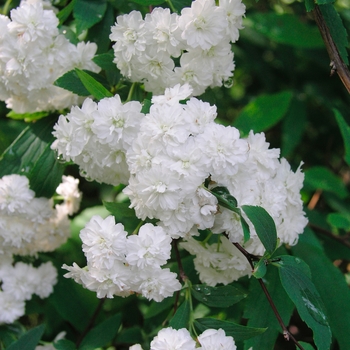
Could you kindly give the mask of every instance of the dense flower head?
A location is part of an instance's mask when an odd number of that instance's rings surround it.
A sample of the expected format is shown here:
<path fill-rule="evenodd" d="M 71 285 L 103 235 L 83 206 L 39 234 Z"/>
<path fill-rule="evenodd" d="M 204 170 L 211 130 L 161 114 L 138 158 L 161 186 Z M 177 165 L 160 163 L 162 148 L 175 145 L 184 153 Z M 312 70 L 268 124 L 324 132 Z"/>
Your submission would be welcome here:
<path fill-rule="evenodd" d="M 77 46 L 69 42 L 58 30 L 58 19 L 52 8 L 44 8 L 45 2 L 41 1 L 22 1 L 20 6 L 10 11 L 11 19 L 5 16 L 0 17 L 1 32 L 0 37 L 0 69 L 3 73 L 0 79 L 0 99 L 6 102 L 7 106 L 17 113 L 28 113 L 40 111 L 57 110 L 69 107 L 78 103 L 79 99 L 77 95 L 53 85 L 54 81 L 67 72 L 75 68 L 86 69 L 97 72 L 101 69 L 92 61 L 97 49 L 96 44 L 80 42 Z"/>
<path fill-rule="evenodd" d="M 191 7 L 182 9 L 181 14 L 170 13 L 170 9 L 156 8 L 143 19 L 140 12 L 133 11 L 129 14 L 117 16 L 115 25 L 111 29 L 110 39 L 115 43 L 113 47 L 115 57 L 114 61 L 124 77 L 133 82 L 143 82 L 146 90 L 158 94 L 163 92 L 165 88 L 179 84 L 189 83 L 193 88 L 192 95 L 197 96 L 203 93 L 207 87 L 222 86 L 223 82 L 230 80 L 233 75 L 234 66 L 231 42 L 238 40 L 239 32 L 242 28 L 242 18 L 245 12 L 245 7 L 240 0 L 233 0 L 221 1 L 217 7 L 214 0 L 196 0 L 191 3 Z"/>

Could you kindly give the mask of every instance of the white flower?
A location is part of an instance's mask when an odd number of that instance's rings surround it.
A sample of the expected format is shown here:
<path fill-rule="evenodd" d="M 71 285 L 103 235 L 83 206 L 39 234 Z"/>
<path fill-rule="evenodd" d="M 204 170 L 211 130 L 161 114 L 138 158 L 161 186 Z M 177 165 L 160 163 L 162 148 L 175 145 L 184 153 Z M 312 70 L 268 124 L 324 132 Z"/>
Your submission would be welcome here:
<path fill-rule="evenodd" d="M 38 277 L 39 282 L 35 285 L 34 292 L 36 294 L 41 298 L 45 298 L 49 296 L 53 291 L 53 287 L 57 282 L 57 272 L 55 268 L 51 262 L 46 262 L 48 263 L 41 264 L 36 270 Z"/>
<path fill-rule="evenodd" d="M 234 341 L 232 337 L 230 336 L 226 336 L 225 331 L 221 329 L 217 330 L 213 329 L 206 329 L 202 334 L 198 336 L 198 340 L 201 345 L 202 346 L 198 349 L 205 350 L 236 350 L 236 346 Z"/>
<path fill-rule="evenodd" d="M 14 295 L 4 292 L 0 291 L 0 323 L 12 323 L 17 319 L 25 314 L 25 304 L 24 300 L 17 300 L 17 299 L 12 296 Z"/>
<path fill-rule="evenodd" d="M 157 335 L 152 341 L 150 345 L 150 350 L 195 350 L 195 341 L 191 338 L 190 334 L 187 329 L 183 328 L 178 330 L 173 329 L 172 327 L 168 327 L 160 330 Z"/>
<path fill-rule="evenodd" d="M 71 176 L 65 176 L 63 175 L 62 179 L 62 183 L 56 188 L 56 193 L 60 195 L 64 198 L 64 202 L 66 210 L 68 215 L 71 215 L 79 210 L 82 194 L 78 188 L 79 180 Z"/>
<path fill-rule="evenodd" d="M 165 89 L 164 95 L 153 96 L 152 99 L 152 103 L 160 105 L 165 103 L 173 106 L 174 105 L 178 104 L 181 100 L 183 100 L 187 99 L 191 95 L 193 91 L 192 87 L 188 84 L 182 84 L 184 85 L 176 84 L 174 87 Z"/>

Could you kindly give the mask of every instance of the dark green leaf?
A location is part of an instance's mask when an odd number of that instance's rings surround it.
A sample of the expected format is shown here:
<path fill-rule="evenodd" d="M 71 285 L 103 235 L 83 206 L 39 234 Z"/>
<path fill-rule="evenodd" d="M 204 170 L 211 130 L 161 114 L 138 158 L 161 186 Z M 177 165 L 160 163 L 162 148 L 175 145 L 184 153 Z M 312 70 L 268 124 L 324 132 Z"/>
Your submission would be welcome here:
<path fill-rule="evenodd" d="M 108 90 L 90 74 L 77 68 L 75 70 L 79 78 L 83 84 L 84 86 L 90 93 L 92 95 L 97 99 L 100 100 L 106 97 L 111 97 L 114 95 Z"/>
<path fill-rule="evenodd" d="M 194 298 L 208 306 L 222 308 L 228 307 L 238 302 L 248 295 L 240 288 L 229 285 L 218 287 L 212 287 L 204 285 L 193 285 L 191 292 Z"/>
<path fill-rule="evenodd" d="M 255 13 L 250 15 L 248 19 L 247 24 L 258 32 L 264 35 L 273 41 L 299 48 L 313 49 L 314 48 L 320 48 L 324 47 L 324 44 L 318 29 L 317 26 L 311 26 L 306 24 L 295 15 L 289 14 L 279 14 L 272 12 L 268 13 Z"/>
<path fill-rule="evenodd" d="M 151 100 L 147 99 L 145 99 L 142 104 L 142 108 L 141 113 L 142 113 L 146 114 L 149 113 L 151 105 L 152 105 Z"/>
<path fill-rule="evenodd" d="M 343 230 L 349 231 L 350 229 L 350 215 L 343 214 L 337 213 L 329 213 L 327 217 L 327 222 L 331 225 L 339 229 L 345 229 Z"/>
<path fill-rule="evenodd" d="M 29 179 L 31 189 L 35 192 L 37 197 L 43 197 L 51 198 L 62 179 L 64 166 L 58 162 L 57 158 L 54 151 L 49 148 L 54 139 L 53 135 L 51 134 L 55 120 L 51 118 L 44 118 L 28 126 L 7 149 L 0 158 L 0 177 L 11 174 L 26 175 Z"/>
<path fill-rule="evenodd" d="M 127 329 L 122 329 L 120 333 L 118 333 L 116 340 L 119 343 L 125 343 L 130 344 L 141 343 L 143 342 L 143 338 L 142 331 L 140 327 L 136 326 L 137 327 L 125 328 Z"/>
<path fill-rule="evenodd" d="M 343 117 L 338 110 L 334 109 L 335 116 L 342 135 L 344 143 L 345 149 L 345 154 L 344 158 L 348 165 L 350 165 L 350 127 L 345 121 Z"/>
<path fill-rule="evenodd" d="M 76 347 L 74 343 L 68 340 L 64 339 L 60 339 L 60 340 L 54 343 L 53 346 L 54 344 L 55 349 L 60 350 L 76 350 Z"/>
<path fill-rule="evenodd" d="M 96 348 L 104 346 L 111 342 L 116 335 L 119 329 L 121 322 L 122 315 L 119 313 L 105 320 L 88 332 L 88 333 L 84 338 L 80 345 L 79 350 L 92 350 Z"/>
<path fill-rule="evenodd" d="M 248 326 L 253 327 L 265 327 L 268 329 L 262 334 L 245 341 L 245 350 L 252 348 L 262 350 L 269 350 L 273 349 L 278 335 L 281 331 L 281 328 L 271 307 L 257 279 L 250 279 L 250 286 L 244 312 L 244 317 L 248 319 Z M 285 325 L 289 325 L 289 321 L 294 309 L 294 306 L 281 285 L 277 269 L 273 268 L 268 268 L 263 280 L 276 307 Z M 279 250 L 285 250 L 282 246 Z"/>
<path fill-rule="evenodd" d="M 339 15 L 332 4 L 327 4 L 323 5 L 319 5 L 319 8 L 325 21 L 333 40 L 336 45 L 340 55 L 346 65 L 349 64 L 347 51 L 346 48 L 348 47 L 347 32 L 345 28 Z"/>
<path fill-rule="evenodd" d="M 177 13 L 181 13 L 181 10 L 186 7 L 191 7 L 192 1 L 193 0 L 171 0 L 171 2 L 176 10 L 179 12 Z"/>
<path fill-rule="evenodd" d="M 88 96 L 91 94 L 90 93 L 85 87 L 79 78 L 75 70 L 71 70 L 59 78 L 54 82 L 54 85 L 62 88 L 72 92 L 80 96 Z"/>
<path fill-rule="evenodd" d="M 19 338 L 16 342 L 12 343 L 8 348 L 7 346 L 7 350 L 34 350 L 36 346 L 40 340 L 44 331 L 45 325 L 42 324 L 30 330 Z"/>
<path fill-rule="evenodd" d="M 304 349 L 305 350 L 314 350 L 314 347 L 311 345 L 302 341 L 299 341 L 299 343 Z M 298 349 L 298 347 L 295 348 Z"/>
<path fill-rule="evenodd" d="M 244 219 L 243 216 L 240 217 L 241 221 L 241 225 L 243 230 L 244 238 L 244 243 L 246 243 L 250 238 L 250 231 L 249 226 L 245 219 Z"/>
<path fill-rule="evenodd" d="M 307 12 L 309 12 L 313 10 L 315 6 L 315 4 L 314 0 L 305 0 L 305 5 Z"/>
<path fill-rule="evenodd" d="M 68 18 L 72 12 L 74 7 L 75 3 L 77 0 L 72 0 L 69 4 L 62 9 L 57 15 L 57 16 L 59 20 L 60 24 L 64 23 Z"/>
<path fill-rule="evenodd" d="M 41 119 L 49 115 L 49 112 L 44 112 L 26 113 L 20 114 L 13 111 L 10 111 L 7 115 L 9 118 L 17 120 L 23 120 L 26 122 L 30 122 L 32 121 Z"/>
<path fill-rule="evenodd" d="M 251 206 L 245 205 L 241 207 L 245 213 L 254 226 L 255 229 L 258 236 L 265 248 L 268 253 L 271 254 L 274 252 L 277 246 L 277 233 L 275 224 L 271 216 L 267 212 L 264 208 L 257 206 Z"/>
<path fill-rule="evenodd" d="M 319 350 L 328 350 L 331 342 L 331 332 L 328 324 L 325 307 L 319 294 L 310 277 L 309 267 L 299 258 L 285 255 L 279 257 L 280 261 L 274 264 L 279 266 L 279 273 L 282 284 L 286 292 L 295 305 L 301 318 L 313 331 L 315 344 Z"/>
<path fill-rule="evenodd" d="M 146 6 L 150 6 L 153 5 L 153 6 L 162 4 L 166 1 L 164 0 L 131 0 L 131 1 L 136 3 L 140 5 Z"/>
<path fill-rule="evenodd" d="M 315 0 L 315 2 L 319 5 L 330 4 L 334 3 L 335 0 Z"/>
<path fill-rule="evenodd" d="M 220 205 L 226 208 L 235 212 L 239 212 L 239 210 L 237 207 L 237 200 L 231 195 L 226 187 L 221 186 L 217 186 L 210 190 L 210 191 L 218 200 L 219 205 Z"/>
<path fill-rule="evenodd" d="M 267 271 L 266 262 L 266 258 L 262 258 L 255 264 L 254 265 L 254 269 L 252 273 L 255 278 L 259 279 L 264 277 Z"/>
<path fill-rule="evenodd" d="M 247 135 L 251 129 L 257 132 L 265 131 L 273 126 L 282 119 L 288 110 L 292 97 L 292 93 L 289 91 L 283 91 L 279 93 L 268 95 L 261 95 L 247 105 L 240 113 L 234 123 L 234 126 Z"/>
<path fill-rule="evenodd" d="M 177 330 L 183 328 L 187 328 L 188 326 L 189 321 L 190 317 L 190 304 L 189 300 L 185 300 L 180 306 L 177 310 L 175 314 L 171 319 L 169 323 L 169 326 Z"/>
<path fill-rule="evenodd" d="M 107 7 L 107 2 L 104 0 L 76 0 L 73 11 L 74 18 L 76 19 L 76 27 L 77 35 L 81 34 L 85 30 L 90 28 L 97 23 L 101 21 L 106 11 Z"/>
<path fill-rule="evenodd" d="M 350 342 L 350 312 L 350 291 L 343 274 L 340 271 L 326 256 L 321 245 L 311 230 L 307 228 L 304 234 L 300 236 L 298 244 L 292 248 L 293 253 L 299 256 L 309 265 L 312 272 L 313 281 L 316 287 L 319 292 L 327 311 L 328 321 L 334 336 L 337 340 L 340 350 L 348 350 Z"/>
<path fill-rule="evenodd" d="M 328 168 L 322 167 L 313 167 L 305 171 L 305 180 L 304 184 L 305 188 L 313 190 L 321 189 L 322 190 L 331 192 L 337 195 L 338 197 L 343 199 L 347 197 L 349 194 L 344 184 L 341 179 L 332 173 Z"/>
<path fill-rule="evenodd" d="M 114 58 L 114 56 L 113 51 L 109 51 L 109 52 L 98 55 L 96 55 L 93 59 L 94 63 L 95 63 L 104 70 L 117 70 L 115 63 L 113 62 Z"/>
<path fill-rule="evenodd" d="M 256 336 L 261 334 L 266 331 L 266 328 L 255 328 L 243 326 L 232 322 L 218 320 L 213 318 L 200 318 L 196 319 L 194 323 L 196 327 L 200 332 L 204 332 L 207 329 L 221 329 L 225 330 L 226 336 L 231 336 L 237 341 L 242 341 Z"/>
<path fill-rule="evenodd" d="M 157 315 L 166 310 L 170 310 L 173 307 L 175 299 L 174 297 L 168 297 L 170 298 L 165 298 L 163 301 L 159 302 L 157 302 L 153 301 L 150 306 L 147 310 L 144 316 L 145 319 L 147 319 Z"/>

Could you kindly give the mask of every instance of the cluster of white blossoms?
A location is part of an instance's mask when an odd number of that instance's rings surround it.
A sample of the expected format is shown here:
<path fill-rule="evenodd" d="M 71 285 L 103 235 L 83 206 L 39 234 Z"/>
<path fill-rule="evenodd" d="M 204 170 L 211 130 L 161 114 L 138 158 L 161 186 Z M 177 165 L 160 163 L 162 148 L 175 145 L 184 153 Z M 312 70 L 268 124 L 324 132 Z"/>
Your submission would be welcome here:
<path fill-rule="evenodd" d="M 245 7 L 240 0 L 220 0 L 217 7 L 214 0 L 196 0 L 191 3 L 191 8 L 183 8 L 180 15 L 170 13 L 170 9 L 156 8 L 143 19 L 140 12 L 134 11 L 117 17 L 115 25 L 109 38 L 116 42 L 113 47 L 115 57 L 114 61 L 123 75 L 133 82 L 143 82 L 146 90 L 156 94 L 163 93 L 165 88 L 180 84 L 189 83 L 193 88 L 193 95 L 197 96 L 203 93 L 207 87 L 222 86 L 223 82 L 230 81 L 233 75 L 234 65 L 231 44 L 239 39 L 239 29 L 242 29 L 242 18 L 245 12 Z"/>
<path fill-rule="evenodd" d="M 99 72 L 100 68 L 92 61 L 97 49 L 96 44 L 80 42 L 76 45 L 69 42 L 59 31 L 57 27 L 59 23 L 58 19 L 52 9 L 44 9 L 42 0 L 22 1 L 19 7 L 11 11 L 11 19 L 4 15 L 0 15 L 0 100 L 5 101 L 8 108 L 18 113 L 29 113 L 33 112 L 64 109 L 78 103 L 80 97 L 68 91 L 53 85 L 56 79 L 74 68 L 87 69 L 94 72 Z"/>
<path fill-rule="evenodd" d="M 213 329 L 208 329 L 198 336 L 197 340 L 200 346 L 196 347 L 196 343 L 192 338 L 188 330 L 184 328 L 177 330 L 170 327 L 159 330 L 157 336 L 152 341 L 150 345 L 150 350 L 226 350 L 237 350 L 234 339 L 230 336 L 226 336 L 225 331 L 221 329 L 217 330 Z M 143 350 L 141 345 L 137 344 L 130 347 L 129 350 Z"/>
<path fill-rule="evenodd" d="M 140 113 L 141 105 L 137 102 L 121 104 L 118 96 L 101 100 L 98 105 L 87 99 L 81 110 L 75 106 L 72 110 L 78 121 L 61 116 L 54 133 L 57 138 L 53 147 L 66 159 L 76 161 L 76 150 L 79 150 L 77 157 L 86 163 L 84 171 L 90 167 L 93 171 L 87 175 L 100 181 L 115 184 L 111 179 L 119 181 L 125 175 L 125 193 L 129 198 L 138 218 L 144 220 L 148 218 L 159 220 L 158 224 L 173 239 L 181 237 L 185 239 L 183 247 L 196 256 L 195 265 L 202 281 L 213 286 L 219 283 L 227 284 L 249 273 L 250 269 L 247 260 L 230 242 L 240 243 L 251 254 L 262 255 L 265 249 L 249 219 L 245 216 L 250 228 L 251 238 L 245 243 L 240 218 L 235 212 L 218 206 L 218 199 L 209 191 L 216 186 L 225 186 L 237 200 L 239 209 L 244 205 L 261 206 L 269 213 L 275 222 L 280 243 L 295 245 L 307 222 L 302 207 L 300 192 L 304 177 L 300 167 L 294 173 L 285 159 L 279 160 L 279 149 L 270 149 L 263 133 L 255 134 L 251 131 L 247 138 L 241 138 L 237 128 L 215 124 L 216 107 L 192 97 L 185 103 L 180 103 L 192 94 L 192 88 L 187 84 L 166 89 L 165 95 L 153 96 L 149 114 Z M 84 143 L 84 137 L 72 137 L 81 134 L 83 127 L 90 132 L 90 139 L 104 140 L 105 156 L 109 156 L 116 145 L 122 145 L 117 152 L 122 154 L 126 164 L 125 168 L 115 161 L 115 172 L 109 167 L 103 179 L 95 166 L 103 161 L 98 142 L 81 150 L 79 142 Z M 218 236 L 219 241 L 215 245 L 203 244 L 192 237 L 198 235 L 198 231 L 207 229 L 217 234 L 225 232 L 228 238 Z M 100 109 L 102 105 L 115 107 L 109 108 L 102 119 Z M 91 114 L 84 114 L 85 106 L 94 106 L 88 109 Z M 135 106 L 135 113 L 128 113 Z M 80 121 L 85 121 L 84 127 Z"/>
<path fill-rule="evenodd" d="M 62 204 L 56 204 L 54 208 L 52 199 L 42 197 L 37 199 L 34 192 L 29 187 L 29 182 L 27 177 L 15 174 L 3 176 L 0 180 L 0 254 L 35 255 L 39 252 L 46 252 L 54 250 L 65 242 L 70 234 L 70 229 L 68 217 L 79 209 L 81 198 L 81 194 L 77 187 L 79 181 L 69 176 L 63 176 L 63 181 L 56 190 L 63 200 Z"/>
<path fill-rule="evenodd" d="M 122 224 L 116 224 L 113 215 L 104 219 L 94 215 L 80 233 L 80 237 L 83 243 L 83 251 L 87 260 L 87 267 L 81 268 L 75 263 L 71 266 L 63 265 L 69 272 L 64 277 L 70 277 L 88 289 L 96 292 L 98 298 L 120 296 L 124 297 L 134 293 L 141 294 L 148 299 L 159 302 L 181 289 L 181 285 L 177 279 L 177 275 L 166 268 L 161 268 L 170 257 L 171 247 L 171 239 L 162 228 L 147 223 L 141 227 L 137 235 L 128 236 Z"/>
<path fill-rule="evenodd" d="M 25 301 L 31 299 L 33 294 L 37 295 L 41 298 L 47 298 L 53 291 L 53 287 L 57 281 L 57 271 L 50 261 L 45 263 L 36 268 L 29 264 L 18 262 L 13 265 L 12 258 L 7 255 L 3 255 L 0 259 L 0 280 L 1 284 L 0 291 L 0 323 L 11 323 L 25 314 Z"/>

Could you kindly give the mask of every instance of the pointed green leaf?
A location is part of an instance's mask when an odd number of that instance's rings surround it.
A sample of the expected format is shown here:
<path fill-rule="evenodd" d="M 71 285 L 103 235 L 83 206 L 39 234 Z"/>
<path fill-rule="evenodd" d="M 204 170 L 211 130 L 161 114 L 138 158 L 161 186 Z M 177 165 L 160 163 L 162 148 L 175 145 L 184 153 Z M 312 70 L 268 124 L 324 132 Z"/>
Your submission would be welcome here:
<path fill-rule="evenodd" d="M 169 323 L 169 326 L 177 330 L 183 328 L 187 328 L 188 326 L 189 321 L 190 317 L 190 311 L 191 309 L 189 300 L 185 300 L 180 306 L 177 310 L 175 314 L 171 319 Z"/>
<path fill-rule="evenodd" d="M 15 342 L 11 344 L 7 348 L 7 350 L 33 350 L 39 342 L 42 336 L 44 331 L 45 325 L 42 324 L 30 330 L 23 335 Z"/>
<path fill-rule="evenodd" d="M 342 135 L 344 143 L 345 149 L 345 160 L 349 166 L 350 164 L 350 126 L 348 125 L 343 117 L 338 110 L 334 109 L 335 116 Z"/>
<path fill-rule="evenodd" d="M 57 15 L 57 17 L 59 20 L 60 24 L 64 23 L 68 18 L 72 12 L 75 4 L 76 0 L 72 0 L 69 4 L 62 9 Z"/>
<path fill-rule="evenodd" d="M 26 122 L 30 122 L 32 121 L 41 119 L 49 115 L 49 112 L 42 112 L 28 113 L 24 113 L 18 114 L 20 113 L 15 113 L 14 111 L 10 111 L 7 115 L 9 118 L 17 120 L 23 120 Z"/>
<path fill-rule="evenodd" d="M 106 97 L 112 97 L 113 95 L 110 91 L 105 88 L 104 86 L 88 73 L 84 71 L 77 68 L 75 70 L 79 78 L 83 84 L 84 86 L 90 93 L 92 95 L 97 99 L 100 100 Z"/>
<path fill-rule="evenodd" d="M 117 70 L 116 65 L 113 61 L 114 59 L 114 55 L 113 51 L 109 51 L 109 52 L 98 55 L 97 55 L 92 59 L 94 63 L 95 63 L 104 70 Z"/>
<path fill-rule="evenodd" d="M 239 212 L 239 210 L 237 207 L 237 200 L 231 195 L 226 187 L 221 186 L 217 186 L 210 190 L 211 193 L 218 199 L 218 203 L 222 206 L 226 208 L 235 212 Z"/>
<path fill-rule="evenodd" d="M 166 298 L 162 301 L 161 302 L 157 302 L 153 301 L 150 306 L 146 311 L 144 315 L 144 318 L 147 319 L 157 315 L 166 310 L 170 310 L 173 306 L 174 305 L 175 297 L 168 297 L 170 298 Z"/>
<path fill-rule="evenodd" d="M 80 96 L 88 96 L 91 94 L 90 93 L 85 87 L 79 78 L 75 70 L 71 70 L 59 78 L 54 82 L 54 85 L 64 89 L 72 92 Z"/>
<path fill-rule="evenodd" d="M 243 290 L 232 285 L 228 285 L 219 287 L 212 287 L 205 285 L 193 285 L 191 291 L 193 297 L 204 304 L 208 306 L 222 308 L 228 307 L 238 302 L 248 295 Z"/>
<path fill-rule="evenodd" d="M 207 329 L 221 329 L 225 330 L 226 336 L 231 336 L 237 341 L 242 341 L 256 336 L 261 334 L 266 331 L 266 328 L 256 328 L 244 326 L 231 322 L 218 320 L 213 318 L 200 318 L 196 319 L 194 323 L 196 327 L 200 332 L 204 332 Z"/>
<path fill-rule="evenodd" d="M 255 278 L 259 279 L 264 277 L 267 271 L 266 262 L 266 258 L 262 258 L 255 264 L 254 265 L 254 269 L 252 273 Z"/>
<path fill-rule="evenodd" d="M 51 198 L 62 179 L 64 166 L 58 162 L 55 152 L 50 147 L 54 139 L 52 132 L 55 119 L 49 118 L 45 118 L 29 125 L 6 150 L 0 158 L 0 177 L 11 174 L 17 174 L 27 176 L 29 180 L 31 189 L 35 192 L 37 197 L 43 197 Z"/>
<path fill-rule="evenodd" d="M 349 64 L 348 57 L 347 49 L 348 45 L 347 32 L 345 28 L 339 15 L 332 4 L 326 4 L 324 5 L 319 5 L 319 8 L 325 21 L 333 40 L 336 45 L 340 55 L 345 64 L 347 65 Z"/>
<path fill-rule="evenodd" d="M 65 339 L 61 339 L 59 340 L 53 344 L 55 349 L 58 350 L 76 350 L 76 348 L 75 344 L 71 341 Z"/>
<path fill-rule="evenodd" d="M 264 131 L 272 127 L 282 119 L 288 110 L 293 94 L 289 91 L 283 91 L 279 93 L 268 95 L 261 95 L 251 102 L 241 111 L 233 125 L 245 134 L 248 134 L 250 130 L 254 130 L 256 132 Z"/>
<path fill-rule="evenodd" d="M 255 229 L 258 236 L 265 248 L 268 253 L 272 254 L 275 250 L 277 246 L 277 233 L 275 224 L 271 216 L 267 212 L 264 208 L 257 206 L 253 206 L 243 205 L 242 208 L 244 212 L 252 223 Z"/>
<path fill-rule="evenodd" d="M 315 350 L 313 346 L 310 344 L 303 342 L 304 341 L 299 341 L 299 343 L 303 348 L 305 350 Z M 297 347 L 296 347 L 296 350 L 299 348 Z"/>
<path fill-rule="evenodd" d="M 79 350 L 92 350 L 96 348 L 104 346 L 111 342 L 116 335 L 118 331 L 121 324 L 122 315 L 119 313 L 107 319 L 102 322 L 95 327 L 87 333 L 80 345 Z"/>
<path fill-rule="evenodd" d="M 331 343 L 331 331 L 327 319 L 325 307 L 319 294 L 310 277 L 310 272 L 308 266 L 299 258 L 285 255 L 278 257 L 280 261 L 273 264 L 279 266 L 279 273 L 282 284 L 286 292 L 295 305 L 301 318 L 313 331 L 315 344 L 319 350 L 328 350 Z"/>
<path fill-rule="evenodd" d="M 244 243 L 246 243 L 250 238 L 250 231 L 249 226 L 245 219 L 244 219 L 242 215 L 240 217 L 241 221 L 241 225 L 243 230 L 244 239 Z"/>

